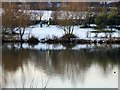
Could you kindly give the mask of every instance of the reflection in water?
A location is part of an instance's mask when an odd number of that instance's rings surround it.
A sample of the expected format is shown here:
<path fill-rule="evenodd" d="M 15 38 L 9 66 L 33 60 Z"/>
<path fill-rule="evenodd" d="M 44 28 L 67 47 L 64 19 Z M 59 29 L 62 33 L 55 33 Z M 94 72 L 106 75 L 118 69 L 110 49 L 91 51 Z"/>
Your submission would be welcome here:
<path fill-rule="evenodd" d="M 2 66 L 0 62 L 0 89 L 2 88 Z M 1 62 L 1 61 L 0 61 Z"/>
<path fill-rule="evenodd" d="M 1 90 L 2 86 L 2 46 L 0 46 L 0 90 Z"/>
<path fill-rule="evenodd" d="M 2 48 L 3 50 L 2 54 L 3 60 L 2 58 L 3 75 L 4 73 L 3 80 L 3 87 L 22 87 L 33 88 L 40 87 L 44 88 L 46 86 L 50 88 L 59 87 L 89 87 L 87 88 L 94 87 L 103 87 L 101 88 L 108 87 L 114 87 L 114 88 L 118 86 L 117 81 L 118 77 L 117 76 L 117 68 L 120 63 L 118 60 L 120 58 L 119 54 L 120 50 L 119 47 L 115 48 L 109 47 L 108 48 L 104 47 L 95 46 L 91 48 L 85 48 L 77 50 L 71 49 L 51 50 L 33 49 L 29 48 L 31 47 L 25 48 L 21 45 L 17 44 L 21 47 L 20 48 L 16 48 L 14 44 L 4 44 Z M 105 80 L 107 81 L 105 83 L 104 79 Z M 115 70 L 116 74 L 114 72 Z M 103 84 L 100 83 L 102 82 Z"/>

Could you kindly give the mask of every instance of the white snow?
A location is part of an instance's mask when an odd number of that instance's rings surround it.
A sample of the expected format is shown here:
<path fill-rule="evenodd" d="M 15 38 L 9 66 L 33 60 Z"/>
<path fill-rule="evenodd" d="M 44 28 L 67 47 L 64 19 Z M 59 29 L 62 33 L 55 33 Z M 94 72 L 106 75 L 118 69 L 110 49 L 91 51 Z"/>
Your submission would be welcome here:
<path fill-rule="evenodd" d="M 64 31 L 56 25 L 51 25 L 48 27 L 47 25 L 43 25 L 42 29 L 38 23 L 37 25 L 36 25 L 32 27 L 27 28 L 24 36 L 24 39 L 27 39 L 28 37 L 29 32 L 31 36 L 34 36 L 38 38 L 39 40 L 45 38 L 52 38 L 54 36 L 61 37 L 64 33 Z M 90 31 L 94 31 L 96 29 L 88 28 L 79 28 L 79 26 L 75 26 L 74 29 L 74 34 L 76 35 L 81 39 L 85 39 L 87 35 L 87 33 L 89 33 L 88 37 L 92 37 L 89 39 L 91 39 L 96 35 L 93 33 L 90 34 Z M 120 31 L 119 33 L 116 29 L 116 32 L 111 35 L 114 37 L 119 37 L 119 35 Z M 99 32 L 98 37 L 103 37 L 106 35 L 104 33 L 100 33 Z"/>
<path fill-rule="evenodd" d="M 51 38 L 54 36 L 52 35 L 59 37 L 60 37 L 64 34 L 63 30 L 62 30 L 58 28 L 56 27 L 58 26 L 54 26 L 52 25 L 48 27 L 47 25 L 43 25 L 42 29 L 39 24 L 34 27 L 36 28 L 27 28 L 25 33 L 26 33 L 25 37 L 23 38 L 27 38 L 27 35 L 30 31 L 31 36 L 34 36 L 38 38 L 38 39 L 47 38 Z"/>

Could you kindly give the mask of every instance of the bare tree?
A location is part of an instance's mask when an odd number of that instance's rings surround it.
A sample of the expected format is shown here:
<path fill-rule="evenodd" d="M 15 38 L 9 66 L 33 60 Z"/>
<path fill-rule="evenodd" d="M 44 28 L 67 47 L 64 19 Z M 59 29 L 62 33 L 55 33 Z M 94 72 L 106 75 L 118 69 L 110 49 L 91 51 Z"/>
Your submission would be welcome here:
<path fill-rule="evenodd" d="M 29 26 L 31 25 L 30 19 L 30 15 L 25 14 L 27 13 L 26 10 L 26 6 L 25 8 L 26 4 L 24 3 L 23 3 L 20 11 L 19 11 L 16 19 L 19 30 L 18 28 L 19 32 L 20 38 L 21 41 L 23 38 L 24 32 L 25 34 L 25 29 Z"/>
<path fill-rule="evenodd" d="M 45 3 L 46 2 L 39 2 L 34 4 L 36 5 L 34 6 L 35 10 L 32 10 L 32 8 L 31 8 L 32 18 L 34 21 L 40 21 L 41 23 L 42 19 L 43 15 L 44 15 Z M 32 7 L 33 6 L 29 6 L 31 7 Z M 30 13 L 30 12 L 29 11 L 29 13 Z M 36 22 L 35 23 L 36 25 Z"/>
<path fill-rule="evenodd" d="M 7 31 L 7 34 L 8 32 L 7 37 L 9 33 L 9 36 L 13 36 L 13 33 L 15 30 L 16 27 L 19 32 L 20 39 L 21 41 L 24 34 L 26 26 L 27 28 L 30 24 L 30 15 L 27 15 L 26 12 L 27 4 L 26 3 L 22 3 L 21 6 L 20 10 L 19 8 L 18 10 L 17 7 L 16 3 L 12 3 L 14 2 L 10 3 L 4 3 L 2 8 L 3 8 L 4 11 L 2 17 L 3 18 L 2 21 L 2 32 L 6 34 Z"/>
<path fill-rule="evenodd" d="M 78 21 L 82 19 L 84 13 L 83 13 L 86 8 L 84 8 L 88 6 L 84 3 L 77 3 L 79 2 L 75 3 L 73 2 L 69 2 L 67 3 L 63 3 L 61 8 L 63 8 L 59 11 L 55 11 L 52 13 L 52 17 L 56 20 L 60 28 L 62 28 L 64 30 L 65 34 L 73 34 L 74 28 L 74 27 L 78 22 Z"/>
<path fill-rule="evenodd" d="M 8 3 L 3 3 L 2 9 L 3 7 L 2 20 L 2 26 L 3 30 L 6 30 L 4 31 L 8 30 L 12 32 L 13 28 L 15 28 L 15 26 L 16 26 L 14 21 L 16 16 L 15 12 L 16 14 L 16 10 L 14 9 L 16 6 L 16 4 Z"/>
<path fill-rule="evenodd" d="M 43 16 L 45 7 L 45 3 L 44 2 L 40 2 L 38 5 L 40 6 L 38 6 L 39 8 L 39 12 L 40 22 Z"/>
<path fill-rule="evenodd" d="M 15 29 L 17 25 L 16 20 L 16 16 L 17 10 L 14 8 L 16 8 L 16 4 L 14 3 L 9 2 L 8 4 L 8 2 L 4 2 L 2 5 L 3 12 L 2 15 L 2 36 L 3 38 L 1 39 L 9 39 L 7 38 L 11 39 L 16 35 L 13 35 L 14 31 L 14 29 Z"/>

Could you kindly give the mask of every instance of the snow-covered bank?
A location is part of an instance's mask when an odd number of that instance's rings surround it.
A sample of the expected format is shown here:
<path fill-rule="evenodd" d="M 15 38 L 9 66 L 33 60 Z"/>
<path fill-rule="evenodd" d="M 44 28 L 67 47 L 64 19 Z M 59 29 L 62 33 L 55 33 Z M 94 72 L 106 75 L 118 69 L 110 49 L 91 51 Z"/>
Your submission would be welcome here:
<path fill-rule="evenodd" d="M 33 28 L 27 28 L 25 34 L 24 39 L 29 38 L 27 37 L 30 32 L 30 35 L 37 37 L 39 40 L 43 38 L 52 38 L 53 36 L 54 35 L 60 37 L 64 34 L 63 30 L 62 30 L 58 28 L 56 27 L 58 26 L 54 26 L 52 25 L 48 27 L 47 25 L 43 25 L 42 29 L 39 24 L 37 25 Z"/>
<path fill-rule="evenodd" d="M 30 35 L 37 37 L 39 40 L 43 38 L 52 38 L 53 36 L 62 37 L 60 36 L 64 35 L 64 31 L 60 28 L 59 29 L 57 25 L 51 25 L 48 27 L 47 25 L 43 25 L 42 29 L 39 24 L 37 25 L 35 25 L 34 28 L 30 27 L 26 29 L 24 37 L 24 39 L 27 39 L 30 32 Z M 80 38 L 81 39 L 85 39 L 87 36 L 88 33 L 88 37 L 92 39 L 95 39 L 93 37 L 96 35 L 94 33 L 90 33 L 90 31 L 94 31 L 96 29 L 88 28 L 79 28 L 79 26 L 75 26 L 74 30 L 74 34 Z M 112 36 L 113 37 L 119 37 L 120 33 L 120 31 L 119 31 L 115 29 L 113 30 L 117 31 L 113 33 Z M 98 37 L 104 37 L 105 35 L 105 33 L 100 33 L 99 32 Z"/>

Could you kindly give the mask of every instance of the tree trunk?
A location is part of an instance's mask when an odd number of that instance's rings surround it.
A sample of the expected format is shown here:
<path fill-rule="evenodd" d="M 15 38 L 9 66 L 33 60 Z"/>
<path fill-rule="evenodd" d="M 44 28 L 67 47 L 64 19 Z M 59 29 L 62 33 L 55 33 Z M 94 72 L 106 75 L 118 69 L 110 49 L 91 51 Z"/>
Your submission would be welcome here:
<path fill-rule="evenodd" d="M 20 40 L 22 41 L 23 40 L 23 36 L 25 31 L 25 28 L 20 28 Z M 22 29 L 23 29 L 23 30 L 22 31 Z"/>

